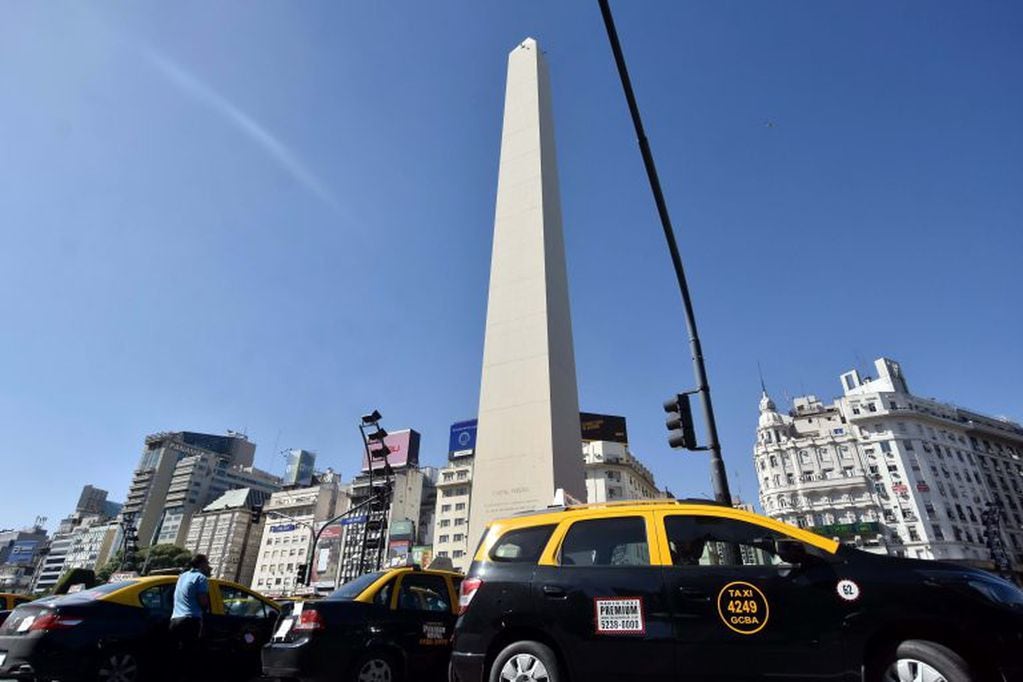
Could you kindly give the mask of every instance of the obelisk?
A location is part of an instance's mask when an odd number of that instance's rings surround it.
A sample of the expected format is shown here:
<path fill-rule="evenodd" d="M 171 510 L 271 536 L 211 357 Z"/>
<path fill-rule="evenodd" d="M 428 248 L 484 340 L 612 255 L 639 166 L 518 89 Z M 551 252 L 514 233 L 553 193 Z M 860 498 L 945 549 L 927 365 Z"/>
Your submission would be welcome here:
<path fill-rule="evenodd" d="M 529 37 L 509 53 L 495 217 L 469 526 L 469 547 L 474 549 L 487 522 L 497 517 L 549 506 L 558 487 L 579 500 L 586 500 L 575 365 L 554 139 L 550 84 L 546 62 L 537 42 Z"/>

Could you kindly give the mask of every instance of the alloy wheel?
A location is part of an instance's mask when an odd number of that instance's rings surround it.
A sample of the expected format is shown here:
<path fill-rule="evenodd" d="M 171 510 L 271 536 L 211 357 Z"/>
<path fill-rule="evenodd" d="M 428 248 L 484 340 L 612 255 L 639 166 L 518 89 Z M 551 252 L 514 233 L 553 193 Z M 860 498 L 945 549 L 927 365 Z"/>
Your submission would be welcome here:
<path fill-rule="evenodd" d="M 358 682 L 392 682 L 393 678 L 391 667 L 389 663 L 385 660 L 377 658 L 373 658 L 365 662 L 358 672 Z"/>
<path fill-rule="evenodd" d="M 507 660 L 502 668 L 500 677 L 502 681 L 511 682 L 547 682 L 549 678 L 548 672 L 542 661 L 534 655 L 527 653 L 514 654 Z"/>
<path fill-rule="evenodd" d="M 98 679 L 102 682 L 136 682 L 139 678 L 139 667 L 136 659 L 131 653 L 113 653 L 104 659 L 97 672 Z"/>
<path fill-rule="evenodd" d="M 946 677 L 934 667 L 929 664 L 919 660 L 907 658 L 899 658 L 885 671 L 884 682 L 947 682 Z"/>

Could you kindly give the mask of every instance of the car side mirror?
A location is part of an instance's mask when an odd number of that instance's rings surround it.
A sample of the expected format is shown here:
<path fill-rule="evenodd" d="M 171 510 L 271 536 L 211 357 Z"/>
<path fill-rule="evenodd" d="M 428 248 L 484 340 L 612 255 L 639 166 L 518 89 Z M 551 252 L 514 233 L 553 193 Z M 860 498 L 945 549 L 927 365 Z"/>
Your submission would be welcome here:
<path fill-rule="evenodd" d="M 783 562 L 790 564 L 799 564 L 804 563 L 808 560 L 809 556 L 803 543 L 795 540 L 784 538 L 780 538 L 775 541 L 776 553 Z"/>

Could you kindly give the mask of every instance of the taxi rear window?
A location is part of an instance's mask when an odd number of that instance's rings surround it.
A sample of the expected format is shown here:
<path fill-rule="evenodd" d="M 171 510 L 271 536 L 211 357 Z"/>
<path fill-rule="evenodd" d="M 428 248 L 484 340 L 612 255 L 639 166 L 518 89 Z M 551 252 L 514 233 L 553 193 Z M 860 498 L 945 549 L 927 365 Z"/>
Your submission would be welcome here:
<path fill-rule="evenodd" d="M 334 601 L 353 601 L 367 588 L 371 585 L 385 573 L 383 572 L 366 573 L 342 585 L 326 599 Z"/>
<path fill-rule="evenodd" d="M 130 580 L 104 584 L 93 587 L 89 589 L 63 595 L 57 595 L 53 598 L 63 602 L 88 601 L 92 601 L 135 584 L 138 581 Z"/>
<path fill-rule="evenodd" d="M 495 544 L 490 553 L 490 559 L 497 562 L 512 563 L 534 563 L 538 560 L 557 524 L 551 524 L 508 531 Z"/>

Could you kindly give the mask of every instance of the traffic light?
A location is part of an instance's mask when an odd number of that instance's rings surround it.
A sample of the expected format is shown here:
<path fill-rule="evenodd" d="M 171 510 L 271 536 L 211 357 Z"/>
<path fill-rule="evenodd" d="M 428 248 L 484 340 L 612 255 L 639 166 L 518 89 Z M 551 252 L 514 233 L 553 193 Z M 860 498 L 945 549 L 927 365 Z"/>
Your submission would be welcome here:
<path fill-rule="evenodd" d="M 307 564 L 303 563 L 297 565 L 296 570 L 295 578 L 296 584 L 305 584 L 306 580 L 306 574 Z"/>
<path fill-rule="evenodd" d="M 671 448 L 681 448 L 691 450 L 701 449 L 697 444 L 691 408 L 688 394 L 684 393 L 675 396 L 664 403 L 664 411 L 669 414 L 665 425 L 669 431 L 668 442 Z"/>
<path fill-rule="evenodd" d="M 262 511 L 263 511 L 261 506 L 256 506 L 251 509 L 250 516 L 252 524 L 257 524 L 261 521 Z"/>

